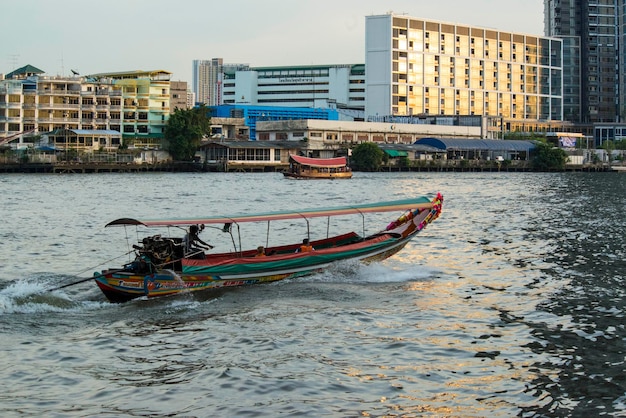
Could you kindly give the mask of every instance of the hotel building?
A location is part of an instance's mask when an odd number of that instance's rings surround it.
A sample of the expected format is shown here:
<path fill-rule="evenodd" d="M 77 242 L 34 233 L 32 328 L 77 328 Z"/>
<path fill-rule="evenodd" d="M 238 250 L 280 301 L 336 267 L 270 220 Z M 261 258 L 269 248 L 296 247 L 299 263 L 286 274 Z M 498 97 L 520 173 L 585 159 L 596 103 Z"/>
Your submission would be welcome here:
<path fill-rule="evenodd" d="M 490 135 L 496 135 L 501 131 L 527 131 L 549 129 L 552 123 L 563 119 L 563 96 L 562 39 L 523 34 L 409 17 L 404 15 L 387 14 L 366 17 L 366 82 L 367 96 L 365 113 L 370 117 L 409 115 L 479 115 L 487 117 Z"/>

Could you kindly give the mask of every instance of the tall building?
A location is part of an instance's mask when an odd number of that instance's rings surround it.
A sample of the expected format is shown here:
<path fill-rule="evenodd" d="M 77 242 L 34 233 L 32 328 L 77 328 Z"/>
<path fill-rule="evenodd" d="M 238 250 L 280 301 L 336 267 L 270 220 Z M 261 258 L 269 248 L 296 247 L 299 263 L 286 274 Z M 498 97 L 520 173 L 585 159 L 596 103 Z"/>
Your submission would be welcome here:
<path fill-rule="evenodd" d="M 566 119 L 576 123 L 589 124 L 605 122 L 617 122 L 624 120 L 624 89 L 625 83 L 623 69 L 626 62 L 626 54 L 624 48 L 624 11 L 625 4 L 624 0 L 544 0 L 544 23 L 546 35 L 563 39 L 564 77 L 564 115 Z"/>
<path fill-rule="evenodd" d="M 389 13 L 385 15 L 367 16 L 366 21 L 366 80 L 367 98 L 365 110 L 368 117 L 391 115 L 474 115 L 487 116 L 493 130 L 520 130 L 535 129 L 544 121 L 561 121 L 563 116 L 562 97 L 562 41 L 558 39 L 428 20 Z"/>
<path fill-rule="evenodd" d="M 223 65 L 223 58 L 214 58 L 210 60 L 194 60 L 192 73 L 193 81 L 193 93 L 195 94 L 196 102 L 202 104 L 209 106 L 215 106 L 223 104 L 223 82 L 224 72 L 248 68 L 248 64 L 229 64 Z"/>

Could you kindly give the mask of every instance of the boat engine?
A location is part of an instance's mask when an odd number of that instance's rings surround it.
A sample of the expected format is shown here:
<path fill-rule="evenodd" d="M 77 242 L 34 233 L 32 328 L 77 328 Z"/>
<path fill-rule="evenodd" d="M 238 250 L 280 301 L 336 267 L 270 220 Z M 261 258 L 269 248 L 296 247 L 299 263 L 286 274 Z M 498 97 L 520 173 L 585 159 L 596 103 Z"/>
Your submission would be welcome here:
<path fill-rule="evenodd" d="M 172 238 L 162 237 L 161 234 L 142 238 L 141 245 L 133 245 L 133 247 L 137 253 L 137 258 L 145 259 L 147 257 L 153 265 L 159 268 L 176 268 L 176 262 L 180 267 L 180 260 L 183 256 L 182 239 L 178 238 Z"/>

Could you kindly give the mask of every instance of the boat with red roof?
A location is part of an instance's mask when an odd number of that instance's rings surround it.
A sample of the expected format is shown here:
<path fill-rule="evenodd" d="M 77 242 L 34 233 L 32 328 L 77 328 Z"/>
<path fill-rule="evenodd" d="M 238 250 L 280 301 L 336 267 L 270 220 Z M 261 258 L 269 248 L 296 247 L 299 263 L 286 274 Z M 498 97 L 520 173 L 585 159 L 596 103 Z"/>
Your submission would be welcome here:
<path fill-rule="evenodd" d="M 305 179 L 350 179 L 352 176 L 352 171 L 348 165 L 346 157 L 324 158 L 315 158 L 296 155 L 291 154 L 289 160 L 290 164 L 289 171 L 283 172 L 284 176 L 288 178 Z"/>

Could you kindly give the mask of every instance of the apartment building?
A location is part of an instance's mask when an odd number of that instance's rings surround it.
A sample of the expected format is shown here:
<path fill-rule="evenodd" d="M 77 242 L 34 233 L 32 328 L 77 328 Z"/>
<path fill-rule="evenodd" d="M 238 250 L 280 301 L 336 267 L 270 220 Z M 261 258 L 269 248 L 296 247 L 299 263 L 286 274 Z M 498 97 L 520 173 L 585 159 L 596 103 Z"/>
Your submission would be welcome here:
<path fill-rule="evenodd" d="M 626 4 L 625 0 L 545 0 L 544 21 L 544 34 L 563 39 L 564 49 L 564 100 L 565 118 L 578 123 L 587 124 L 625 121 L 626 113 L 626 78 L 623 69 L 626 64 L 626 46 L 623 41 L 626 36 L 624 16 Z"/>
<path fill-rule="evenodd" d="M 390 14 L 366 16 L 366 81 L 367 97 L 365 112 L 369 117 L 376 115 L 481 115 L 487 117 L 491 131 L 531 130 L 549 128 L 550 121 L 562 121 L 563 115 L 562 39 L 523 34 Z"/>
<path fill-rule="evenodd" d="M 25 132 L 41 135 L 61 129 L 72 130 L 80 129 L 85 130 L 117 131 L 122 133 L 124 144 L 134 147 L 157 149 L 161 147 L 164 129 L 170 112 L 170 72 L 161 70 L 151 71 L 135 71 L 97 74 L 86 76 L 49 76 L 35 67 L 28 65 L 8 74 L 0 83 L 0 142 L 6 141 Z"/>

